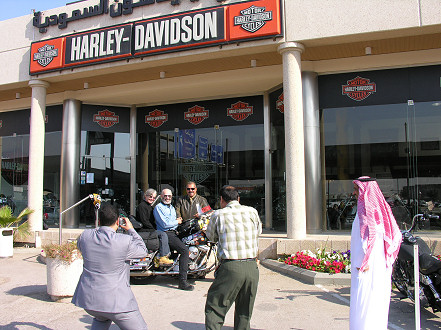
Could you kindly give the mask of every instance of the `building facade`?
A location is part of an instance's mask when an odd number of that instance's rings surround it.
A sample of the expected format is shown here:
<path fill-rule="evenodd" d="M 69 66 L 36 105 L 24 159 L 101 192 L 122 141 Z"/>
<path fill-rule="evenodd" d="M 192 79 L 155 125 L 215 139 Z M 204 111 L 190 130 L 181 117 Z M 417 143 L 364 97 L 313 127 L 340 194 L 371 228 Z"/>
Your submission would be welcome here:
<path fill-rule="evenodd" d="M 242 202 L 257 208 L 267 228 L 286 231 L 288 238 L 303 239 L 307 234 L 336 229 L 349 229 L 355 209 L 351 196 L 353 179 L 364 174 L 376 177 L 387 199 L 408 211 L 399 220 L 405 222 L 410 213 L 428 209 L 437 213 L 441 200 L 440 178 L 441 70 L 441 5 L 435 0 L 405 1 L 372 1 L 356 4 L 352 1 L 240 0 L 89 0 L 75 2 L 59 8 L 0 22 L 5 39 L 0 46 L 0 61 L 4 63 L 0 80 L 1 191 L 3 204 L 13 205 L 18 211 L 27 205 L 36 211 L 29 218 L 34 231 L 42 230 L 43 218 L 58 221 L 59 213 L 94 192 L 133 213 L 143 191 L 148 188 L 171 188 L 176 196 L 185 194 L 185 182 L 196 181 L 199 192 L 216 208 L 219 188 L 226 183 L 240 188 Z M 94 224 L 93 206 L 86 202 L 62 215 L 63 226 L 70 228 Z"/>

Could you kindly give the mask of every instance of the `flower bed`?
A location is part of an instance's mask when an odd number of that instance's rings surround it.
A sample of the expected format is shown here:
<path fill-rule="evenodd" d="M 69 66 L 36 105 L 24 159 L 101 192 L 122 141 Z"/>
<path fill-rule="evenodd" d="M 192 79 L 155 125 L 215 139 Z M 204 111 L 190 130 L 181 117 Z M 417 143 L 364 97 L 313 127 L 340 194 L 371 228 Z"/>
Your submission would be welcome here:
<path fill-rule="evenodd" d="M 317 249 L 316 254 L 309 250 L 304 250 L 290 256 L 289 255 L 285 255 L 278 259 L 278 260 L 287 264 L 314 271 L 334 274 L 339 273 L 350 273 L 350 250 L 343 252 L 337 251 L 327 252 L 323 249 Z"/>

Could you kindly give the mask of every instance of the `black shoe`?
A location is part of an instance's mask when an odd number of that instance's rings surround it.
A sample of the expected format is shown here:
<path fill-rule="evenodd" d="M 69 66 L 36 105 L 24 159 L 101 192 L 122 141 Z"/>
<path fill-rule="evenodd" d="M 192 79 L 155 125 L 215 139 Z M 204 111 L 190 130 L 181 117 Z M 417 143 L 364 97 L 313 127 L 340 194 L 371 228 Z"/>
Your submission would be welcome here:
<path fill-rule="evenodd" d="M 194 290 L 194 286 L 188 283 L 187 280 L 181 280 L 179 283 L 179 284 L 178 288 L 182 290 L 190 291 Z"/>

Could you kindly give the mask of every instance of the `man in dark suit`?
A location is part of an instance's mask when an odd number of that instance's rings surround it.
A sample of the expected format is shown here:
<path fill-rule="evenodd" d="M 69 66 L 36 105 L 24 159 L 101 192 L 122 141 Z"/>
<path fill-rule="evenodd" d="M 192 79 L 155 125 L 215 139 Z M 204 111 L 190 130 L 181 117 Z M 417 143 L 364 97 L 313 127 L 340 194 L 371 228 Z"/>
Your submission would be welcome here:
<path fill-rule="evenodd" d="M 82 274 L 73 297 L 72 302 L 77 306 L 84 308 L 86 312 L 93 316 L 92 329 L 108 329 L 113 321 L 122 329 L 147 329 L 147 326 L 140 312 L 135 298 L 130 288 L 130 268 L 127 260 L 134 258 L 142 258 L 146 256 L 147 252 L 145 245 L 141 237 L 137 234 L 128 218 L 119 218 L 118 211 L 115 205 L 103 203 L 99 211 L 100 227 L 93 229 L 86 229 L 78 239 L 77 245 L 83 256 L 84 265 Z M 128 231 L 128 235 L 116 233 L 118 226 Z"/>

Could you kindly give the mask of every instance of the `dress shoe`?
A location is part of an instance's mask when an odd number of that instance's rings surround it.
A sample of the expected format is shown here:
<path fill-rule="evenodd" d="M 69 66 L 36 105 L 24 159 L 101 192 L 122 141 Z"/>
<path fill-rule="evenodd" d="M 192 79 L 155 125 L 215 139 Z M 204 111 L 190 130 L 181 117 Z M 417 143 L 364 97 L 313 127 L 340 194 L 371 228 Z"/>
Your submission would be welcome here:
<path fill-rule="evenodd" d="M 190 284 L 185 280 L 181 280 L 179 283 L 179 289 L 183 290 L 190 291 L 194 290 L 194 286 Z"/>
<path fill-rule="evenodd" d="M 166 256 L 163 256 L 159 258 L 159 264 L 162 265 L 170 265 L 174 263 L 174 261 L 170 259 Z"/>

